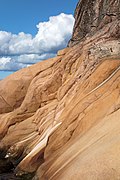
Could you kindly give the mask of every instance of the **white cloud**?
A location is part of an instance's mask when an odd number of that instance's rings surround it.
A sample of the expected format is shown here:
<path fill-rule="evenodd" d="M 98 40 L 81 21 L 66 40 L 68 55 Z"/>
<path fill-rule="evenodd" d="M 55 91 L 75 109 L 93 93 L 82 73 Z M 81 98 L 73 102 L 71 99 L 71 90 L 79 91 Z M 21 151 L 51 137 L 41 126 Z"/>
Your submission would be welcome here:
<path fill-rule="evenodd" d="M 45 59 L 51 58 L 55 56 L 57 54 L 50 53 L 46 53 L 45 55 L 45 53 L 41 55 L 35 54 L 24 54 L 17 57 L 17 61 L 18 63 L 29 64 L 33 64 Z"/>
<path fill-rule="evenodd" d="M 44 59 L 55 56 L 57 51 L 60 49 L 64 48 L 67 44 L 71 36 L 74 22 L 74 19 L 72 15 L 69 15 L 62 13 L 59 15 L 50 17 L 48 22 L 41 22 L 37 25 L 38 31 L 34 38 L 31 34 L 26 34 L 23 32 L 18 33 L 20 34 L 13 34 L 9 32 L 1 31 L 0 32 L 0 57 L 1 55 L 0 62 L 0 70 L 17 70 L 24 67 L 37 62 Z"/>
<path fill-rule="evenodd" d="M 52 51 L 52 50 L 56 51 L 60 48 L 66 45 L 72 33 L 73 23 L 74 23 L 74 19 L 72 15 L 67 15 L 63 13 L 57 16 L 50 17 L 48 22 L 40 23 L 37 26 L 38 30 L 39 29 L 37 34 L 34 39 L 34 42 L 37 47 L 37 48 L 40 52 L 41 50 L 46 52 L 48 51 Z"/>
<path fill-rule="evenodd" d="M 16 60 L 15 60 L 10 57 L 3 57 L 1 58 L 0 59 L 0 72 L 1 70 L 8 71 L 13 71 L 18 70 L 25 67 L 27 66 L 21 63 L 16 62 Z"/>

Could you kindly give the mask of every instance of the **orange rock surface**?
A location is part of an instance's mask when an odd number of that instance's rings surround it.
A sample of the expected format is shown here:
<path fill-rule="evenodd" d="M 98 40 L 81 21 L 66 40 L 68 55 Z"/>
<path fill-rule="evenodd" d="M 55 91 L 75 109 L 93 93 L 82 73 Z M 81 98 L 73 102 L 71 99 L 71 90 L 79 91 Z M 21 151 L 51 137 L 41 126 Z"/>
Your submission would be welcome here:
<path fill-rule="evenodd" d="M 120 98 L 120 40 L 117 35 L 120 34 L 120 23 L 119 19 L 114 19 L 106 24 L 102 28 L 97 30 L 93 35 L 87 36 L 76 45 L 72 45 L 63 50 L 59 51 L 57 57 L 49 59 L 19 71 L 8 77 L 0 82 L 0 152 L 13 163 L 16 167 L 15 171 L 17 176 L 23 176 L 27 173 L 31 173 L 35 172 L 34 180 L 38 179 L 43 180 L 100 180 L 113 180 L 120 179 Z"/>

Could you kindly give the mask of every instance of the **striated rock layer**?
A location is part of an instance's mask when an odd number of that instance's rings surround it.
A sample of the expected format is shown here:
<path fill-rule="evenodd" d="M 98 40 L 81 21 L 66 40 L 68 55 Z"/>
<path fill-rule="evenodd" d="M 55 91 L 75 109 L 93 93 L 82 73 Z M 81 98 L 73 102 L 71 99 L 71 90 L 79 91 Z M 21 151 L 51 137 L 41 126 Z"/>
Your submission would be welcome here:
<path fill-rule="evenodd" d="M 59 51 L 57 57 L 44 61 L 27 68 L 21 70 L 8 77 L 0 82 L 0 155 L 1 159 L 8 159 L 14 166 L 16 175 L 29 180 L 34 174 L 34 180 L 38 179 L 43 180 L 78 180 L 120 179 L 120 91 L 120 23 L 119 16 L 120 0 L 109 1 L 103 0 L 94 0 L 89 1 L 81 0 L 78 4 L 75 15 L 76 21 L 73 34 L 74 40 L 69 41 L 69 47 L 63 50 Z M 93 18 L 93 8 L 97 14 L 94 18 L 99 17 L 97 21 L 98 26 L 94 31 L 89 27 Z M 117 14 L 113 17 L 109 16 L 111 20 L 107 21 L 108 17 L 101 18 L 100 14 L 104 11 L 107 12 L 107 10 Z M 82 37 L 82 30 L 86 33 Z M 83 29 L 87 27 L 87 32 Z M 89 20 L 85 19 L 89 16 Z"/>

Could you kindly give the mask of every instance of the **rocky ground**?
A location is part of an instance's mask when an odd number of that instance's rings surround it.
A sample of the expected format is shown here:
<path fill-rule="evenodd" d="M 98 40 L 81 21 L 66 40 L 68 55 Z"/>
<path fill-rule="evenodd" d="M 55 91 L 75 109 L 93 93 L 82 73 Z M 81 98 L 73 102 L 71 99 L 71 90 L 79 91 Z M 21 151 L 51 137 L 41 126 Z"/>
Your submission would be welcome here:
<path fill-rule="evenodd" d="M 78 4 L 76 9 L 75 16 L 76 20 L 72 38 L 69 43 L 68 47 L 63 50 L 59 51 L 57 57 L 44 61 L 27 68 L 21 70 L 0 81 L 0 156 L 4 161 L 3 165 L 7 168 L 8 162 L 13 164 L 8 167 L 12 169 L 15 168 L 14 172 L 16 176 L 22 179 L 59 180 L 83 180 L 120 179 L 120 160 L 119 156 L 120 152 L 120 16 L 120 0 L 90 0 L 81 0 Z M 92 24 L 94 18 L 95 25 Z"/>

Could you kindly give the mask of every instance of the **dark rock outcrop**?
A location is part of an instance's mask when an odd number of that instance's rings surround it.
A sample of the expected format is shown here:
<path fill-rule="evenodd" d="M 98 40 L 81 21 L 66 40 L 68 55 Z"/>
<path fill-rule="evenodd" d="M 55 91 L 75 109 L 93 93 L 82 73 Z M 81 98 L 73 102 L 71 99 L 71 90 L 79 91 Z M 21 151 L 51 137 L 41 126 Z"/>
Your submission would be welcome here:
<path fill-rule="evenodd" d="M 70 46 L 72 46 L 78 43 L 87 37 L 93 35 L 101 29 L 107 24 L 117 20 L 120 20 L 120 0 L 80 0 L 78 3 L 75 13 L 75 22 L 72 39 L 70 40 L 69 45 Z M 118 28 L 118 32 L 116 33 L 116 37 L 114 35 L 114 39 L 120 37 L 120 30 L 119 32 L 120 25 Z"/>

